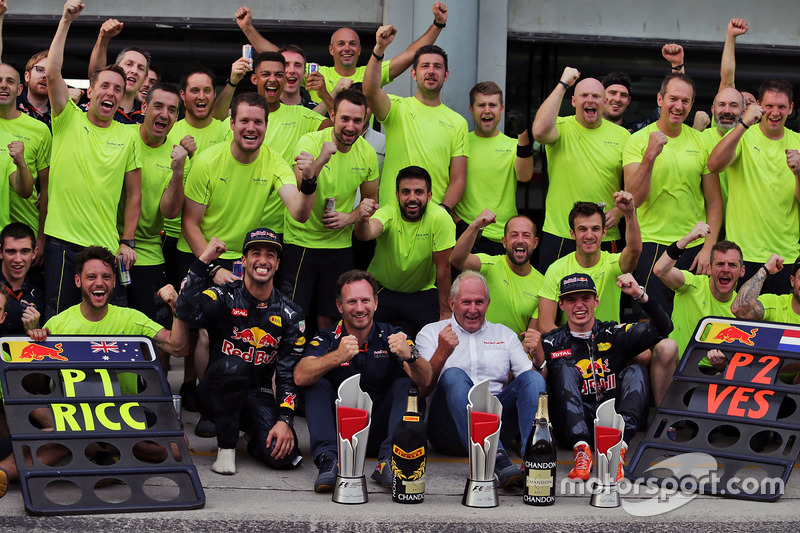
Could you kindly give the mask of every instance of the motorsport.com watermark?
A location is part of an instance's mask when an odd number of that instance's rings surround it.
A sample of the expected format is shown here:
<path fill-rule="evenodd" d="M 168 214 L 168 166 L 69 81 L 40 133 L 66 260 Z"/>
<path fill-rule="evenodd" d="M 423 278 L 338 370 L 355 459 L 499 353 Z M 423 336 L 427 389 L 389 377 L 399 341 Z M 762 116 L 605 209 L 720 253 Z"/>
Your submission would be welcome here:
<path fill-rule="evenodd" d="M 702 453 L 687 453 L 668 458 L 650 467 L 645 473 L 657 471 L 661 474 L 668 470 L 673 474 L 667 477 L 661 476 L 641 477 L 632 481 L 626 478 L 617 483 L 617 491 L 621 498 L 621 505 L 625 511 L 634 516 L 656 516 L 676 509 L 691 501 L 699 494 L 711 494 L 731 496 L 762 494 L 776 495 L 784 493 L 785 484 L 783 478 L 763 477 L 732 477 L 724 482 L 717 472 L 717 460 L 708 454 Z M 599 478 L 593 477 L 584 483 L 577 483 L 566 477 L 561 482 L 560 495 L 581 496 L 590 495 L 601 490 L 602 484 Z"/>

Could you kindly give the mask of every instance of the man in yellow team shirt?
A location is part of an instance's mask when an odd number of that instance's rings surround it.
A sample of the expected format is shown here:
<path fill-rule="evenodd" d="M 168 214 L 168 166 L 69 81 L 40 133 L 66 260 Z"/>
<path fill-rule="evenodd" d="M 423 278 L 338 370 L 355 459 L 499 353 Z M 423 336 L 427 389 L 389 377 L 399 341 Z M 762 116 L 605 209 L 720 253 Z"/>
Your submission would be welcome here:
<path fill-rule="evenodd" d="M 205 249 L 211 236 L 218 236 L 229 244 L 231 251 L 225 252 L 212 266 L 215 282 L 219 284 L 235 280 L 232 263 L 241 257 L 236 251 L 249 228 L 259 227 L 268 199 L 274 194 L 280 196 L 292 217 L 301 222 L 306 221 L 311 213 L 317 184 L 313 166 L 314 158 L 306 152 L 299 154 L 296 159 L 302 178 L 299 182 L 280 155 L 263 144 L 267 126 L 268 104 L 264 96 L 254 93 L 242 93 L 234 98 L 231 108 L 231 124 L 233 139 L 230 143 L 220 143 L 198 155 L 185 184 L 185 201 L 182 214 L 182 236 L 178 243 L 179 263 L 188 269 Z"/>
<path fill-rule="evenodd" d="M 466 180 L 467 158 L 469 154 L 468 131 L 466 120 L 441 102 L 440 93 L 449 75 L 447 53 L 436 45 L 423 46 L 416 51 L 411 72 L 412 79 L 416 80 L 417 90 L 414 96 L 403 98 L 390 98 L 380 87 L 380 61 L 383 57 L 386 49 L 396 36 L 397 30 L 390 24 L 379 28 L 376 34 L 376 43 L 365 73 L 363 87 L 369 106 L 377 120 L 384 125 L 386 137 L 386 155 L 379 195 L 380 202 L 385 205 L 396 200 L 391 185 L 401 169 L 411 165 L 424 167 L 432 177 L 432 200 L 450 213 L 462 197 Z"/>
<path fill-rule="evenodd" d="M 287 82 L 285 69 L 286 61 L 283 55 L 277 52 L 262 52 L 253 59 L 253 71 L 251 78 L 258 92 L 266 98 L 269 106 L 269 127 L 265 135 L 264 143 L 277 153 L 291 166 L 296 155 L 295 148 L 298 140 L 305 134 L 324 129 L 332 125 L 330 120 L 317 113 L 302 106 L 285 105 L 280 101 Z M 267 203 L 262 225 L 271 229 L 282 237 L 284 232 L 286 210 L 280 198 L 274 195 Z M 278 276 L 278 286 L 281 282 L 283 271 Z"/>
<path fill-rule="evenodd" d="M 25 160 L 32 176 L 34 189 L 28 198 L 22 198 L 14 188 L 9 187 L 9 217 L 11 222 L 22 222 L 34 230 L 38 235 L 35 243 L 40 252 L 35 260 L 40 265 L 44 247 L 44 234 L 42 230 L 44 218 L 40 218 L 40 211 L 46 214 L 46 189 L 48 181 L 52 141 L 52 134 L 44 123 L 25 114 L 17 107 L 17 97 L 22 94 L 23 88 L 18 72 L 12 66 L 0 63 L 0 130 L 10 134 L 14 139 L 24 145 Z M 0 144 L 0 151 L 7 150 L 6 146 Z M 37 192 L 42 194 L 41 202 Z"/>
<path fill-rule="evenodd" d="M 363 197 L 377 202 L 378 184 L 378 168 L 376 152 L 360 134 L 366 115 L 366 99 L 360 91 L 349 89 L 337 94 L 332 115 L 334 127 L 302 136 L 294 149 L 297 154 L 306 151 L 315 157 L 315 174 L 318 180 L 318 188 L 312 213 L 307 222 L 301 224 L 290 217 L 285 217 L 284 250 L 282 260 L 284 272 L 279 290 L 305 310 L 312 310 L 312 302 L 316 303 L 318 325 L 321 329 L 333 327 L 340 313 L 337 309 L 335 287 L 340 275 L 351 269 L 354 261 L 352 245 L 352 225 L 358 217 L 358 211 L 353 208 L 357 191 Z M 328 201 L 331 197 L 335 203 L 333 209 L 329 210 Z M 299 168 L 294 173 L 299 176 Z"/>
<path fill-rule="evenodd" d="M 598 319 L 605 321 L 619 321 L 621 291 L 617 284 L 617 278 L 623 274 L 633 272 L 639 259 L 642 247 L 638 221 L 632 195 L 625 191 L 619 191 L 614 194 L 614 206 L 626 219 L 626 247 L 619 253 L 610 253 L 601 249 L 601 242 L 607 231 L 604 210 L 594 202 L 576 202 L 569 214 L 570 235 L 576 243 L 577 249 L 552 263 L 545 273 L 539 292 L 538 321 L 531 321 L 530 327 L 546 333 L 566 322 L 566 315 L 561 321 L 557 321 L 560 282 L 564 277 L 576 272 L 590 275 L 597 285 L 600 304 L 596 312 Z"/>
<path fill-rule="evenodd" d="M 529 264 L 531 257 L 539 241 L 535 223 L 525 215 L 516 215 L 505 223 L 503 241 L 504 255 L 474 254 L 469 252 L 481 230 L 494 224 L 499 224 L 494 213 L 487 209 L 474 219 L 457 241 L 450 256 L 450 265 L 459 270 L 477 270 L 486 278 L 490 291 L 494 296 L 487 309 L 487 317 L 491 322 L 503 324 L 518 334 L 525 332 L 531 320 L 538 321 L 539 290 L 544 276 Z"/>
<path fill-rule="evenodd" d="M 53 135 L 53 151 L 48 188 L 49 200 L 44 230 L 47 237 L 45 248 L 45 264 L 46 316 L 51 316 L 80 301 L 80 292 L 72 281 L 75 271 L 75 256 L 84 246 L 101 245 L 121 256 L 126 267 L 130 268 L 136 260 L 135 235 L 141 208 L 141 166 L 134 146 L 136 131 L 113 120 L 125 92 L 126 78 L 124 71 L 119 66 L 110 66 L 93 73 L 87 93 L 91 102 L 85 115 L 70 98 L 68 88 L 61 73 L 66 38 L 70 27 L 86 6 L 79 0 L 67 0 L 46 60 L 46 78 L 51 107 Z M 118 207 L 123 211 L 123 228 L 121 232 L 117 228 Z M 120 198 L 124 187 L 125 203 L 120 207 Z"/>
<path fill-rule="evenodd" d="M 672 374 L 684 352 L 699 321 L 706 316 L 734 317 L 730 304 L 736 299 L 736 286 L 744 271 L 741 247 L 730 241 L 719 241 L 712 247 L 710 271 L 708 275 L 695 274 L 677 267 L 676 263 L 691 243 L 709 235 L 710 228 L 707 223 L 700 221 L 683 237 L 670 245 L 659 258 L 652 272 L 661 279 L 665 286 L 675 292 L 672 315 L 674 329 L 668 338 L 658 343 L 653 350 L 653 361 L 651 371 L 654 398 L 657 405 L 662 401 L 668 389 Z"/>
<path fill-rule="evenodd" d="M 451 317 L 448 301 L 451 284 L 451 272 L 448 260 L 455 241 L 455 226 L 452 219 L 442 207 L 431 202 L 431 176 L 425 169 L 417 166 L 410 166 L 401 170 L 396 179 L 396 200 L 379 207 L 373 199 L 363 199 L 358 209 L 359 218 L 355 221 L 355 235 L 360 241 L 376 239 L 375 255 L 368 269 L 381 286 L 379 293 L 381 305 L 376 314 L 376 320 L 387 322 L 403 321 L 405 330 L 412 338 L 426 324 Z"/>
<path fill-rule="evenodd" d="M 784 80 L 772 78 L 764 81 L 759 88 L 758 103 L 749 106 L 735 126 L 716 146 L 709 157 L 708 164 L 710 171 L 727 171 L 728 195 L 726 226 L 726 237 L 741 243 L 745 259 L 745 278 L 752 277 L 774 252 L 784 257 L 796 257 L 799 251 L 798 242 L 799 234 L 797 221 L 800 215 L 800 135 L 784 126 L 793 109 L 791 84 Z M 765 282 L 765 291 L 784 295 L 792 291 L 788 269 L 783 269 Z"/>
<path fill-rule="evenodd" d="M 137 131 L 136 145 L 142 161 L 142 207 L 135 235 L 137 246 L 137 263 L 130 269 L 131 281 L 127 288 L 129 306 L 142 312 L 153 321 L 157 320 L 157 307 L 152 295 L 167 283 L 160 235 L 165 217 L 170 218 L 179 214 L 184 202 L 183 182 L 184 178 L 184 167 L 188 154 L 184 144 L 194 143 L 190 136 L 184 139 L 173 138 L 170 134 L 177 119 L 180 103 L 179 91 L 174 87 L 169 85 L 154 85 L 142 105 L 144 123 L 133 126 Z"/>
<path fill-rule="evenodd" d="M 672 293 L 653 273 L 652 268 L 656 260 L 669 245 L 691 230 L 692 221 L 701 220 L 708 223 L 710 229 L 703 242 L 698 241 L 690 247 L 678 262 L 678 268 L 695 270 L 699 274 L 709 274 L 711 249 L 718 237 L 722 218 L 722 202 L 718 175 L 706 166 L 708 155 L 701 134 L 684 123 L 690 112 L 695 98 L 695 86 L 691 78 L 681 73 L 670 73 L 663 81 L 656 99 L 662 111 L 658 121 L 633 134 L 627 142 L 623 155 L 626 190 L 632 193 L 637 207 L 643 245 L 643 251 L 634 274 L 639 284 L 645 286 L 651 297 L 655 298 L 668 313 L 672 311 Z"/>
<path fill-rule="evenodd" d="M 785 268 L 783 257 L 773 253 L 767 262 L 759 268 L 753 276 L 741 286 L 731 307 L 731 311 L 738 318 L 749 320 L 761 320 L 796 324 L 800 324 L 800 276 L 796 275 L 800 267 L 800 257 L 796 260 L 792 266 L 790 279 L 792 288 L 791 294 L 778 295 L 774 294 L 761 294 L 765 282 L 769 277 L 777 274 Z"/>
<path fill-rule="evenodd" d="M 477 128 L 468 135 L 469 149 L 473 161 L 467 167 L 467 178 L 464 194 L 454 210 L 459 219 L 457 223 L 457 235 L 463 234 L 469 225 L 487 208 L 496 216 L 495 223 L 484 227 L 479 236 L 473 239 L 473 252 L 493 255 L 504 254 L 503 233 L 506 222 L 516 215 L 516 192 L 517 182 L 527 183 L 532 179 L 534 166 L 533 150 L 525 124 L 516 139 L 510 138 L 497 129 L 504 109 L 502 91 L 496 83 L 488 81 L 476 84 L 470 91 L 470 109 Z"/>
<path fill-rule="evenodd" d="M 545 146 L 548 160 L 549 186 L 547 193 L 539 267 L 544 272 L 553 262 L 575 250 L 576 244 L 567 223 L 569 209 L 576 201 L 601 202 L 611 207 L 605 215 L 606 233 L 603 238 L 606 250 L 615 254 L 621 244 L 619 230 L 616 226 L 622 216 L 618 208 L 614 207 L 614 193 L 622 188 L 622 150 L 630 135 L 625 129 L 603 118 L 605 102 L 603 85 L 595 78 L 587 78 L 576 83 L 581 74 L 576 68 L 566 67 L 557 85 L 540 107 L 534 119 L 532 130 L 535 140 Z M 572 101 L 576 115 L 567 117 L 558 117 L 562 101 L 568 89 L 574 85 L 575 89 Z"/>

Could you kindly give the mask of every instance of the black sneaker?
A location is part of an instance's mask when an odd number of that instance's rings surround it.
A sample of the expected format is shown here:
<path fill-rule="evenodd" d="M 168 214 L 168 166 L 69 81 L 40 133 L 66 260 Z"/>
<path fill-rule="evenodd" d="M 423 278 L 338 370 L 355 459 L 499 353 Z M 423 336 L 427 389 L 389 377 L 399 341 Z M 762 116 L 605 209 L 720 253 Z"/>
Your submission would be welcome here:
<path fill-rule="evenodd" d="M 201 415 L 198 421 L 194 431 L 195 435 L 205 438 L 211 438 L 216 436 L 216 430 L 214 422 L 208 419 Z"/>
<path fill-rule="evenodd" d="M 318 471 L 318 475 L 315 482 L 314 487 L 315 492 L 326 492 L 330 491 L 334 488 L 339 470 L 337 459 L 328 453 L 324 453 L 317 459 Z"/>
<path fill-rule="evenodd" d="M 497 453 L 494 471 L 498 481 L 498 486 L 501 488 L 512 487 L 510 486 L 521 485 L 523 478 L 522 472 L 520 470 L 511 460 L 505 451 L 500 451 Z"/>
<path fill-rule="evenodd" d="M 371 476 L 372 479 L 381 485 L 386 488 L 391 488 L 393 484 L 393 478 L 391 464 L 391 459 L 384 459 L 379 461 Z"/>
<path fill-rule="evenodd" d="M 182 409 L 188 412 L 198 412 L 198 409 L 195 397 L 197 384 L 193 382 L 185 382 L 181 385 L 179 393 L 181 397 L 181 405 Z"/>

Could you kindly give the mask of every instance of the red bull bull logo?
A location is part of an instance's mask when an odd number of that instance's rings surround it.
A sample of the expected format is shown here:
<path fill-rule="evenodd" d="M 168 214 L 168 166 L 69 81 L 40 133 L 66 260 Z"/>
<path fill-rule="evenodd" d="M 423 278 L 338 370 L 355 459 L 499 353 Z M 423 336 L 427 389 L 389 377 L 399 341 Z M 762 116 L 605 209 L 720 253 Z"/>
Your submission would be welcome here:
<path fill-rule="evenodd" d="M 278 347 L 278 340 L 270 334 L 257 327 L 249 328 L 239 331 L 239 328 L 234 327 L 232 335 L 232 340 L 240 340 L 248 343 L 257 348 L 267 347 Z"/>
<path fill-rule="evenodd" d="M 749 346 L 754 346 L 754 343 L 751 339 L 755 337 L 758 328 L 752 328 L 749 334 L 743 330 L 734 326 L 730 326 L 718 332 L 714 339 L 727 343 L 732 343 L 736 341 Z"/>
<path fill-rule="evenodd" d="M 603 376 L 607 373 L 610 373 L 610 369 L 606 361 L 608 360 L 598 359 L 593 362 L 589 359 L 583 359 L 574 364 L 581 372 L 583 378 L 586 379 L 592 378 L 594 374 L 599 376 Z M 594 373 L 592 367 L 592 366 L 594 366 Z"/>
<path fill-rule="evenodd" d="M 21 360 L 27 359 L 40 361 L 46 358 L 62 361 L 68 361 L 68 358 L 62 355 L 63 351 L 61 343 L 57 343 L 54 348 L 43 346 L 36 344 L 30 344 L 24 347 L 21 352 L 19 358 Z"/>

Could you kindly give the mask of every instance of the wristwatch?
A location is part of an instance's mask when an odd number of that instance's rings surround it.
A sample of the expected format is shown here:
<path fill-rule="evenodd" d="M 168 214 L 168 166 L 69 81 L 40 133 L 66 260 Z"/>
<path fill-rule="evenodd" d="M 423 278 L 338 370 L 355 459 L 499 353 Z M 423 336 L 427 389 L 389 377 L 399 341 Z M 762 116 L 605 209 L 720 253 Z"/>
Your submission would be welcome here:
<path fill-rule="evenodd" d="M 411 356 L 406 362 L 410 364 L 414 363 L 420 358 L 420 354 L 416 346 L 412 346 L 411 349 Z"/>
<path fill-rule="evenodd" d="M 132 249 L 135 249 L 135 240 L 133 239 L 119 239 L 119 244 L 123 244 L 127 246 Z"/>
<path fill-rule="evenodd" d="M 290 415 L 282 414 L 278 416 L 278 421 L 285 422 L 291 429 L 293 426 L 294 416 Z"/>

